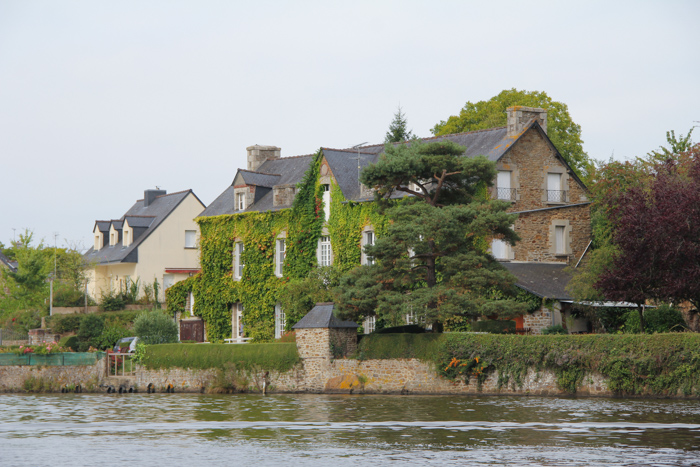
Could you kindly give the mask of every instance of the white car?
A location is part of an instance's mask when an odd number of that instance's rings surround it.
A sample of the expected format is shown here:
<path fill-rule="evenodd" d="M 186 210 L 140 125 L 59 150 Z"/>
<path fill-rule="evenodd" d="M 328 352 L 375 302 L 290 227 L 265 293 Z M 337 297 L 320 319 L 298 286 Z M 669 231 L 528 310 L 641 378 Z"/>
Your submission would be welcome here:
<path fill-rule="evenodd" d="M 115 345 L 113 349 L 114 352 L 119 352 L 123 348 L 127 347 L 128 343 L 128 353 L 133 353 L 135 350 L 138 341 L 138 337 L 127 337 L 119 340 Z"/>

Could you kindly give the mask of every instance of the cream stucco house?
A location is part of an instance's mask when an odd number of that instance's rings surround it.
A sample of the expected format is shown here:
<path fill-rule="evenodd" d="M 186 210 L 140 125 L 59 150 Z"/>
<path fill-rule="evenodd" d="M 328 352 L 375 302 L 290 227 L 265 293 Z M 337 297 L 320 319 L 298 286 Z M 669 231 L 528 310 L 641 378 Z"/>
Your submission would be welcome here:
<path fill-rule="evenodd" d="M 102 295 L 110 291 L 117 291 L 140 278 L 141 284 L 152 284 L 156 279 L 160 286 L 159 300 L 164 301 L 164 290 L 171 285 L 192 275 L 199 271 L 199 258 L 198 249 L 199 227 L 194 220 L 206 207 L 191 190 L 167 194 L 166 190 L 145 190 L 143 199 L 137 201 L 119 220 L 95 221 L 93 232 L 94 244 L 84 256 L 91 266 L 89 276 L 88 293 L 99 301 Z"/>

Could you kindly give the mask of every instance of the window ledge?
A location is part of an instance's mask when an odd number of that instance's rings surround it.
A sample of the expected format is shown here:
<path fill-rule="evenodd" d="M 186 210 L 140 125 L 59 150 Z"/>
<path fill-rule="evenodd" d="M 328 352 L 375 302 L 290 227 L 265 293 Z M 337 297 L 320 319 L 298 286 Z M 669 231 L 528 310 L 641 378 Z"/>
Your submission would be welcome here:
<path fill-rule="evenodd" d="M 185 246 L 184 249 L 195 250 L 198 248 L 196 247 L 189 247 Z"/>

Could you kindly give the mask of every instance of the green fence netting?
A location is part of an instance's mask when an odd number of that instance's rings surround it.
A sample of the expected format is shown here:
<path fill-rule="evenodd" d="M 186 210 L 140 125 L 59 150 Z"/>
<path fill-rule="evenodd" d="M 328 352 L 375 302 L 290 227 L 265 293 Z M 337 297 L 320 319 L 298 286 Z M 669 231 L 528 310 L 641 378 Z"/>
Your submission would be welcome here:
<path fill-rule="evenodd" d="M 76 353 L 60 353 L 45 355 L 30 354 L 20 355 L 9 353 L 4 353 L 0 354 L 0 366 L 34 365 L 51 366 L 88 366 L 93 365 L 104 356 L 103 352 L 90 353 L 86 352 L 78 352 Z"/>

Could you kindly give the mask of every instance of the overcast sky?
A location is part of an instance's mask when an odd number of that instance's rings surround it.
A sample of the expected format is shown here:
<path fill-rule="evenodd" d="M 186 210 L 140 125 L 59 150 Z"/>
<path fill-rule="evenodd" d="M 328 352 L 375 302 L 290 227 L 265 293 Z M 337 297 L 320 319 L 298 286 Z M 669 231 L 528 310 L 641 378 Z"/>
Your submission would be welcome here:
<path fill-rule="evenodd" d="M 373 1 L 316 2 L 226 1 L 0 1 L 0 242 L 7 244 L 26 227 L 52 245 L 57 232 L 59 246 L 77 242 L 90 247 L 95 219 L 119 218 L 147 189 L 157 186 L 172 192 L 191 188 L 207 206 L 231 183 L 237 167 L 245 167 L 246 146 L 257 144 L 280 146 L 283 157 L 313 153 L 320 147 L 346 148 L 362 142 L 380 143 L 400 103 L 415 134 L 428 137 L 434 124 L 458 113 L 467 101 L 487 100 L 505 89 L 538 90 L 567 105 L 574 121 L 581 125 L 585 151 L 595 159 L 632 158 L 664 145 L 666 130 L 685 133 L 700 120 L 700 1 L 563 2 Z"/>

